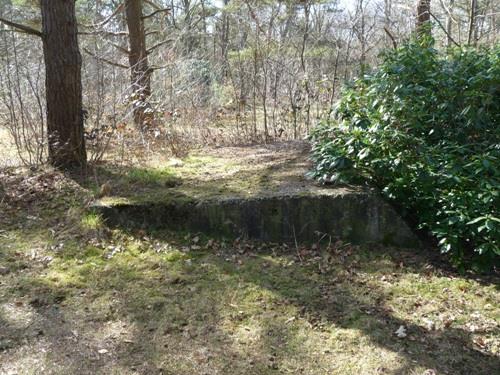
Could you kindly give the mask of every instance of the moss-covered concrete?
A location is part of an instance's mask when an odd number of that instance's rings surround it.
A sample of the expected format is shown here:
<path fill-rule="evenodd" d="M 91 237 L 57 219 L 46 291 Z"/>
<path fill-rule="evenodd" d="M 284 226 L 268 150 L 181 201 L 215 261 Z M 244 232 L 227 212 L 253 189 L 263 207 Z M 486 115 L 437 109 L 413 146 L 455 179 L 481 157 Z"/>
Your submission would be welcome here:
<path fill-rule="evenodd" d="M 314 195 L 279 195 L 256 198 L 239 198 L 191 201 L 187 200 L 140 203 L 116 203 L 112 204 L 98 203 L 93 207 L 107 219 L 108 225 L 157 229 L 166 228 L 178 230 L 199 231 L 212 235 L 237 236 L 275 242 L 313 241 L 324 235 L 342 239 L 354 243 L 374 242 L 409 247 L 418 246 L 418 241 L 407 225 L 392 208 L 374 193 L 367 191 L 359 191 L 336 194 Z"/>
<path fill-rule="evenodd" d="M 118 194 L 102 199 L 94 205 L 94 209 L 103 215 L 110 225 L 131 227 L 162 228 L 204 232 L 211 235 L 238 236 L 276 242 L 313 241 L 322 236 L 329 236 L 355 243 L 375 242 L 410 247 L 418 244 L 416 237 L 397 213 L 374 192 L 367 189 L 355 188 L 330 188 L 318 185 L 304 177 L 309 167 L 307 148 L 300 143 L 282 147 L 274 145 L 209 151 L 189 157 L 176 163 L 176 167 L 157 166 L 155 171 L 133 169 L 133 179 L 123 180 L 113 180 Z M 165 187 L 164 180 L 179 182 Z M 123 174 L 130 177 L 130 173 Z"/>

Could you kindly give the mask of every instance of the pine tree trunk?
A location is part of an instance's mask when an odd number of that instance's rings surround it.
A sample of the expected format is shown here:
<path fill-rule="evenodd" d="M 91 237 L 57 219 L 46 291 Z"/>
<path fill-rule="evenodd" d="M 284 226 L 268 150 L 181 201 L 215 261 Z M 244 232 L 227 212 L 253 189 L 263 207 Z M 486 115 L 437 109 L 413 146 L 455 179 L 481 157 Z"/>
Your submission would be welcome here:
<path fill-rule="evenodd" d="M 86 168 L 86 155 L 82 106 L 81 59 L 77 36 L 77 26 L 75 12 L 75 0 L 41 0 L 41 8 L 43 29 L 42 33 L 44 57 L 46 74 L 46 93 L 49 160 L 52 165 L 58 168 L 67 169 L 77 167 Z"/>
<path fill-rule="evenodd" d="M 416 30 L 419 37 L 426 36 L 424 35 L 430 36 L 431 32 L 430 19 L 430 8 L 431 0 L 419 0 L 417 7 L 417 15 Z"/>
<path fill-rule="evenodd" d="M 151 71 L 148 62 L 145 31 L 142 10 L 142 0 L 126 0 L 125 3 L 126 18 L 129 35 L 129 63 L 131 70 L 131 80 L 134 96 L 134 120 L 136 125 L 140 127 L 144 126 L 144 121 L 146 117 L 144 110 L 146 110 L 147 100 L 151 94 L 151 83 L 150 85 Z"/>

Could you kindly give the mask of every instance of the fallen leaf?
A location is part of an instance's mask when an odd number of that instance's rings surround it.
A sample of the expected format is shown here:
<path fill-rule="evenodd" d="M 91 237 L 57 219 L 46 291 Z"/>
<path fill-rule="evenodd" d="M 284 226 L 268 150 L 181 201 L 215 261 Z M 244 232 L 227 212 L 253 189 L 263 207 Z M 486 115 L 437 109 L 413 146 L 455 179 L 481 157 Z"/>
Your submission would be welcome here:
<path fill-rule="evenodd" d="M 482 349 L 484 349 L 486 346 L 486 344 L 483 338 L 481 337 L 477 337 L 473 340 L 474 344 L 475 344 Z"/>
<path fill-rule="evenodd" d="M 427 329 L 427 330 L 431 331 L 435 329 L 436 328 L 435 323 L 435 322 L 429 319 L 425 319 L 423 320 Z"/>
<path fill-rule="evenodd" d="M 401 325 L 395 333 L 398 338 L 403 338 L 407 337 L 407 332 L 405 326 Z"/>

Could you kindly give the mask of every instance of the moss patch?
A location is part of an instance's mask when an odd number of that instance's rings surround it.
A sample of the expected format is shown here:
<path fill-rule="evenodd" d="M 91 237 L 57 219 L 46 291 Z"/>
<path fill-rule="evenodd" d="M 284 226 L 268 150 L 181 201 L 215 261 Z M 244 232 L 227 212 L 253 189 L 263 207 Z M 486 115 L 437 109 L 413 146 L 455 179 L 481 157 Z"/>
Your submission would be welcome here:
<path fill-rule="evenodd" d="M 160 199 L 169 200 L 176 197 L 183 196 L 193 199 L 216 199 L 220 197 L 255 197 L 280 191 L 301 190 L 305 182 L 304 176 L 309 165 L 307 158 L 307 145 L 300 143 L 292 143 L 284 145 L 272 145 L 262 148 L 229 148 L 224 151 L 217 149 L 210 149 L 194 152 L 181 160 L 151 160 L 140 167 L 121 167 L 110 164 L 101 165 L 96 170 L 97 184 L 95 180 L 87 186 L 98 193 L 99 183 L 109 182 L 112 188 L 111 199 L 126 198 L 135 202 L 156 202 Z"/>

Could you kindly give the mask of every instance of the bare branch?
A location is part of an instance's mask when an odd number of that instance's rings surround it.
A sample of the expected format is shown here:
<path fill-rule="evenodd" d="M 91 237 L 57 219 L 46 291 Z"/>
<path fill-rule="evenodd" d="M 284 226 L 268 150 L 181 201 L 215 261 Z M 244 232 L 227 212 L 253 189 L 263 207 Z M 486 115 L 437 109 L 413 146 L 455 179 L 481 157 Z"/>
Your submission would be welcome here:
<path fill-rule="evenodd" d="M 148 31 L 144 34 L 147 36 L 151 35 L 158 34 L 161 32 L 157 30 L 152 30 L 154 31 Z"/>
<path fill-rule="evenodd" d="M 127 55 L 131 54 L 130 53 L 130 51 L 126 48 L 117 44 L 114 43 L 108 40 L 107 42 L 112 46 L 119 50 L 121 52 Z"/>
<path fill-rule="evenodd" d="M 443 1 L 444 0 L 440 0 L 440 3 L 442 7 L 446 12 L 452 21 L 456 24 L 458 24 L 458 22 L 454 17 L 450 9 L 451 8 L 446 7 L 446 6 Z"/>
<path fill-rule="evenodd" d="M 394 50 L 395 49 L 397 49 L 397 43 L 394 37 L 388 28 L 384 26 L 384 30 L 387 35 L 388 35 L 392 42 Z"/>
<path fill-rule="evenodd" d="M 153 7 L 153 8 L 157 10 L 161 9 L 162 8 L 153 2 L 154 1 L 148 0 L 144 0 L 144 2 L 148 4 Z"/>
<path fill-rule="evenodd" d="M 152 66 L 151 65 L 150 70 L 154 71 L 155 70 L 160 70 L 165 69 L 171 66 L 171 64 L 165 64 L 167 65 L 157 66 Z"/>
<path fill-rule="evenodd" d="M 437 17 L 436 18 L 432 12 L 429 12 L 430 16 L 436 21 L 438 25 L 444 32 L 448 37 L 457 47 L 461 47 L 461 45 L 455 41 L 451 35 L 450 35 L 446 29 L 442 24 Z"/>
<path fill-rule="evenodd" d="M 175 40 L 171 39 L 167 39 L 165 40 L 160 42 L 154 45 L 148 49 L 147 50 L 148 55 L 150 53 L 159 47 L 170 42 L 172 42 Z"/>
<path fill-rule="evenodd" d="M 115 62 L 112 61 L 102 57 L 96 55 L 90 51 L 86 48 L 83 48 L 83 51 L 91 56 L 97 60 L 101 61 L 110 65 L 125 69 L 129 69 L 129 66 Z"/>
<path fill-rule="evenodd" d="M 156 14 L 166 12 L 167 14 L 169 13 L 171 9 L 169 8 L 163 8 L 165 9 L 160 9 L 156 10 L 151 13 L 147 15 L 142 16 L 143 21 L 144 20 L 155 16 Z"/>
<path fill-rule="evenodd" d="M 120 4 L 119 4 L 115 11 L 107 18 L 99 23 L 90 25 L 85 25 L 83 24 L 78 26 L 82 26 L 86 28 L 93 28 L 95 29 L 100 28 L 104 26 L 108 23 L 124 8 L 124 4 L 122 3 Z"/>
<path fill-rule="evenodd" d="M 122 31 L 114 32 L 102 30 L 95 30 L 93 31 L 79 31 L 78 34 L 83 35 L 100 35 L 102 34 L 110 36 L 128 36 L 128 32 L 126 31 Z"/>
<path fill-rule="evenodd" d="M 35 29 L 25 25 L 20 24 L 1 18 L 0 17 L 0 22 L 1 22 L 22 32 L 40 37 L 44 37 L 41 31 Z"/>

